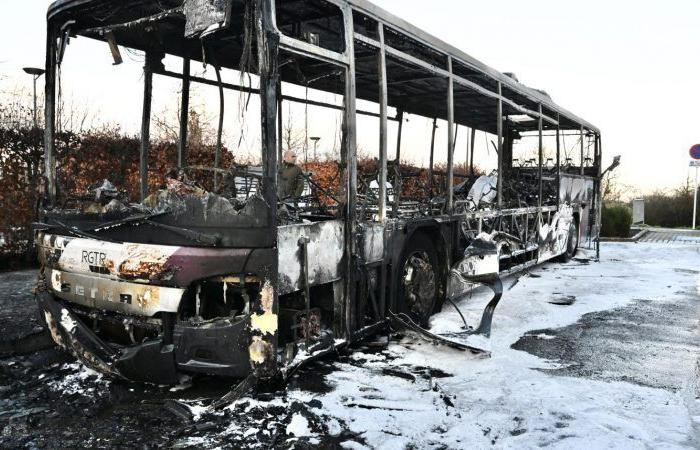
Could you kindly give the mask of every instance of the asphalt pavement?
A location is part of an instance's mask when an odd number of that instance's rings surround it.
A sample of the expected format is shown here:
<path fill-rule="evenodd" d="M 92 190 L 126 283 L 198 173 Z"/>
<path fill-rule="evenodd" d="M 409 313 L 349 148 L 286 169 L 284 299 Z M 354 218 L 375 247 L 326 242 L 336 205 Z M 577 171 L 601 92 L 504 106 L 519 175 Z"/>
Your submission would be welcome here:
<path fill-rule="evenodd" d="M 605 244 L 599 263 L 584 253 L 569 264 L 550 263 L 505 281 L 507 290 L 495 316 L 490 359 L 470 358 L 456 351 L 395 334 L 389 346 L 369 345 L 303 369 L 284 392 L 255 399 L 242 399 L 223 411 L 211 414 L 204 406 L 230 389 L 230 381 L 210 378 L 185 379 L 177 388 L 110 381 L 84 368 L 56 348 L 32 355 L 0 359 L 0 448 L 81 447 L 286 448 L 700 448 L 700 250 L 695 234 L 655 231 L 639 243 Z M 5 339 L 37 331 L 38 321 L 32 295 L 35 271 L 0 274 L 0 332 Z M 462 323 L 455 311 L 448 307 L 432 321 L 433 332 L 458 332 Z M 458 303 L 465 316 L 473 324 L 485 300 L 476 296 Z"/>

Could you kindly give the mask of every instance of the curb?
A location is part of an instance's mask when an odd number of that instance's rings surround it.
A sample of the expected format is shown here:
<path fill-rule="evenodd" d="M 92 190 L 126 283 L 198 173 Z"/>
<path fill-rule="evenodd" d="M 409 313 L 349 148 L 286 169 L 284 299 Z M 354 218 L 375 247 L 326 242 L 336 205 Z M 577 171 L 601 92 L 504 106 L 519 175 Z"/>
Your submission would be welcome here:
<path fill-rule="evenodd" d="M 635 236 L 628 238 L 623 238 L 601 237 L 599 242 L 637 242 L 651 230 L 645 229 L 641 229 Z"/>

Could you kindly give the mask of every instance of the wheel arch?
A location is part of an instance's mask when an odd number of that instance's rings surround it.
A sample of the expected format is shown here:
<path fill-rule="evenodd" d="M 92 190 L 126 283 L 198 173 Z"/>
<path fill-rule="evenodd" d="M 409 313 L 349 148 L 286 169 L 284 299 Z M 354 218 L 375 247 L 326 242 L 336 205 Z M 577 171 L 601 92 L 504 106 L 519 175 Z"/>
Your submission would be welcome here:
<path fill-rule="evenodd" d="M 438 301 L 436 305 L 436 311 L 440 311 L 446 295 L 447 283 L 451 260 L 450 255 L 451 250 L 448 243 L 448 238 L 445 234 L 450 232 L 445 225 L 435 222 L 414 227 L 408 232 L 402 248 L 402 254 L 408 242 L 419 235 L 423 236 L 428 240 L 433 243 L 437 256 L 439 279 L 439 290 Z"/>

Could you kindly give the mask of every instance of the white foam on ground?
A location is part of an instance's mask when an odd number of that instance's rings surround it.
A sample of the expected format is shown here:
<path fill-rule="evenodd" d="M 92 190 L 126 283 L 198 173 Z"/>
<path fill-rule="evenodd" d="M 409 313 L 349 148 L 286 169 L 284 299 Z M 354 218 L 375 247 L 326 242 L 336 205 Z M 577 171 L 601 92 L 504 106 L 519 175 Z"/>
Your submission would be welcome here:
<path fill-rule="evenodd" d="M 668 301 L 694 290 L 696 276 L 676 272 L 673 268 L 694 267 L 699 259 L 697 249 L 686 246 L 657 246 L 653 244 L 610 244 L 603 247 L 602 262 L 589 264 L 551 264 L 532 270 L 539 278 L 524 276 L 504 297 L 495 314 L 491 341 L 492 359 L 478 359 L 446 347 L 417 342 L 401 345 L 394 342 L 387 351 L 394 359 L 384 362 L 374 360 L 370 365 L 338 364 L 339 369 L 325 378 L 336 389 L 316 397 L 324 404 L 320 411 L 343 422 L 374 448 L 432 448 L 445 446 L 449 448 L 532 448 L 545 446 L 559 448 L 687 448 L 692 429 L 692 419 L 680 393 L 646 387 L 624 382 L 609 382 L 551 375 L 535 369 L 557 368 L 555 364 L 510 348 L 520 337 L 533 330 L 563 327 L 577 322 L 584 314 L 621 307 L 640 299 Z M 402 367 L 435 367 L 455 376 L 437 380 L 441 388 L 435 389 L 434 382 L 417 377 L 415 381 L 385 374 L 381 368 Z M 489 292 L 475 294 L 459 304 L 470 324 L 477 324 L 484 306 L 491 296 Z M 432 324 L 435 332 L 457 332 L 461 330 L 461 318 L 447 305 L 445 311 L 434 318 Z M 575 296 L 577 300 L 572 306 L 551 305 L 546 301 L 558 293 Z M 290 399 L 309 395 L 300 391 L 290 391 Z"/>
<path fill-rule="evenodd" d="M 286 432 L 288 435 L 292 435 L 296 437 L 306 437 L 313 436 L 314 434 L 309 427 L 308 421 L 302 414 L 297 413 L 292 416 L 290 423 L 286 426 Z"/>
<path fill-rule="evenodd" d="M 535 337 L 539 339 L 546 340 L 552 340 L 556 338 L 556 336 L 549 335 L 545 333 L 541 333 L 535 336 Z"/>
<path fill-rule="evenodd" d="M 64 364 L 61 368 L 73 372 L 47 382 L 48 386 L 55 391 L 59 391 L 66 395 L 71 395 L 78 394 L 88 396 L 94 395 L 98 391 L 104 390 L 108 386 L 109 382 L 103 375 L 78 363 Z"/>

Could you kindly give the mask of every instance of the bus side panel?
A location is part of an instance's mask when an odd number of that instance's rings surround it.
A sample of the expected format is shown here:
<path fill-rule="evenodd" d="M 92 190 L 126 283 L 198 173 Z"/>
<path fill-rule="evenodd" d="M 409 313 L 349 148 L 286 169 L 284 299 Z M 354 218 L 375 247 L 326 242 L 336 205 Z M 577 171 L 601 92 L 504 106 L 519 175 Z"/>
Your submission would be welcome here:
<path fill-rule="evenodd" d="M 298 224 L 279 227 L 278 236 L 279 264 L 279 282 L 280 296 L 303 290 L 304 282 L 302 265 L 303 257 L 303 251 L 299 241 L 303 237 L 308 238 L 309 286 L 317 286 L 333 282 L 343 278 L 341 264 L 343 257 L 344 225 L 342 221 L 337 220 L 308 224 Z"/>
<path fill-rule="evenodd" d="M 571 205 L 574 209 L 574 213 L 578 215 L 580 235 L 580 246 L 584 246 L 588 248 L 593 248 L 595 237 L 593 228 L 597 205 L 594 205 L 595 191 L 595 183 L 593 178 L 589 177 L 570 175 L 562 175 L 560 189 L 560 201 L 562 205 Z"/>

